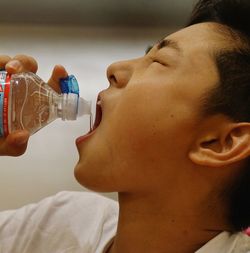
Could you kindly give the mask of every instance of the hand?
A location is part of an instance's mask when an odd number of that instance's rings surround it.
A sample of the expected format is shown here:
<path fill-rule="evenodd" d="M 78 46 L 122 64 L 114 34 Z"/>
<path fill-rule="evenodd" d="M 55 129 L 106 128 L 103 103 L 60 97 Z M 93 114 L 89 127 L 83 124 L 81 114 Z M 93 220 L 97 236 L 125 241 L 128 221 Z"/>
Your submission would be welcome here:
<path fill-rule="evenodd" d="M 0 156 L 4 155 L 13 156 L 19 156 L 23 154 L 26 150 L 28 142 L 29 136 L 29 132 L 26 130 L 19 130 L 9 134 L 6 138 L 0 138 Z M 0 68 L 5 69 L 8 73 L 12 74 L 24 72 L 31 72 L 36 73 L 38 66 L 36 60 L 32 57 L 24 55 L 18 55 L 13 58 L 5 55 L 0 56 Z M 53 70 L 50 78 L 48 84 L 56 91 L 60 94 L 60 87 L 59 82 L 60 78 L 65 78 L 68 74 L 64 67 L 60 65 L 56 65 Z"/>

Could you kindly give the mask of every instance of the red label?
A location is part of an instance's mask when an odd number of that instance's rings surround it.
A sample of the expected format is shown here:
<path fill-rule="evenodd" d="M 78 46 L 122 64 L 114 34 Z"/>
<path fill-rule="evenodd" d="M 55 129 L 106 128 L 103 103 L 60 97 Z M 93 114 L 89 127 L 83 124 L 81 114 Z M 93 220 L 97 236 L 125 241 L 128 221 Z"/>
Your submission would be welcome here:
<path fill-rule="evenodd" d="M 10 84 L 10 78 L 11 78 L 9 74 L 7 74 L 6 79 L 4 94 L 3 107 L 3 124 L 4 136 L 7 136 L 9 134 L 8 119 L 8 102 L 9 98 Z"/>

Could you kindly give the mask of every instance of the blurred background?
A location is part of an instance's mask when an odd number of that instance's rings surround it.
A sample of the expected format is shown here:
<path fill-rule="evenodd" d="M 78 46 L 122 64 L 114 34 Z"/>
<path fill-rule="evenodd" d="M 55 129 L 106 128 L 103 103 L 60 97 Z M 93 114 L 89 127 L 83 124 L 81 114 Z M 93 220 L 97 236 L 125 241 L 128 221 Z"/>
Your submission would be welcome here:
<path fill-rule="evenodd" d="M 93 102 L 93 112 L 95 107 L 96 96 L 100 90 L 104 89 L 109 85 L 106 76 L 106 69 L 108 65 L 115 61 L 139 57 L 145 53 L 145 49 L 170 33 L 182 27 L 186 22 L 196 1 L 192 0 L 128 0 L 124 1 L 110 0 L 59 0 L 55 1 L 47 0 L 39 1 L 29 0 L 17 1 L 0 1 L 1 5 L 0 26 L 0 55 L 5 54 L 12 56 L 19 54 L 27 54 L 33 56 L 39 63 L 38 75 L 47 82 L 54 64 L 63 64 L 68 71 L 76 76 L 80 85 L 81 96 Z M 75 138 L 87 132 L 89 125 L 89 119 L 87 115 L 74 122 L 65 122 L 57 120 L 35 134 L 31 137 L 27 151 L 23 156 L 15 158 L 11 157 L 0 157 L 0 210 L 16 208 L 28 203 L 38 201 L 44 197 L 51 195 L 63 190 L 74 190 L 78 191 L 85 190 L 75 180 L 73 174 L 74 166 L 78 160 L 78 154 L 74 142 Z M 104 194 L 104 195 L 116 199 L 116 193 Z"/>

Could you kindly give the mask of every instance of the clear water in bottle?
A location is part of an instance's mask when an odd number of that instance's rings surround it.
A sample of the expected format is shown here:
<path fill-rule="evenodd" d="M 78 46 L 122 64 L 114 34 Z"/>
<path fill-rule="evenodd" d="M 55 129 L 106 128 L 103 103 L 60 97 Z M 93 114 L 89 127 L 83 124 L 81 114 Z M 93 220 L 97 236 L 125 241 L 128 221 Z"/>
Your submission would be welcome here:
<path fill-rule="evenodd" d="M 5 136 L 9 133 L 21 129 L 27 129 L 31 135 L 51 122 L 58 118 L 65 120 L 75 120 L 79 116 L 86 114 L 91 115 L 91 103 L 79 97 L 79 94 L 69 93 L 59 94 L 55 91 L 39 77 L 33 73 L 22 73 L 18 74 L 15 74 L 8 78 L 6 75 L 5 83 L 6 88 L 5 93 L 2 97 L 2 118 L 0 114 L 0 122 L 2 119 L 2 131 L 0 131 L 0 135 Z M 0 98 L 0 108 L 1 106 L 1 96 Z"/>

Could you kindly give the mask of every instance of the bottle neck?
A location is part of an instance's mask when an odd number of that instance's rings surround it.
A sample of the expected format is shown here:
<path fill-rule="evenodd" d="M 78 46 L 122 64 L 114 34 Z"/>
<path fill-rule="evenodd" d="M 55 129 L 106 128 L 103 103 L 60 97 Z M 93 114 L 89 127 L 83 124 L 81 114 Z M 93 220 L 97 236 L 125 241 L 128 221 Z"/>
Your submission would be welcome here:
<path fill-rule="evenodd" d="M 78 108 L 78 96 L 77 94 L 69 93 L 68 94 L 64 93 L 65 94 L 60 95 L 57 110 L 57 116 L 63 120 L 76 120 L 77 116 Z"/>
<path fill-rule="evenodd" d="M 70 93 L 64 93 L 60 95 L 59 94 L 59 98 L 57 106 L 57 111 L 56 113 L 58 118 L 60 118 L 63 120 L 76 120 L 78 116 L 79 117 L 85 115 L 90 115 L 92 114 L 91 107 L 91 101 L 88 101 L 78 96 L 78 94 Z"/>

